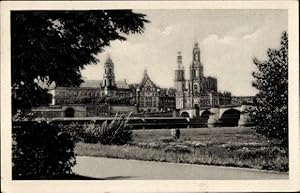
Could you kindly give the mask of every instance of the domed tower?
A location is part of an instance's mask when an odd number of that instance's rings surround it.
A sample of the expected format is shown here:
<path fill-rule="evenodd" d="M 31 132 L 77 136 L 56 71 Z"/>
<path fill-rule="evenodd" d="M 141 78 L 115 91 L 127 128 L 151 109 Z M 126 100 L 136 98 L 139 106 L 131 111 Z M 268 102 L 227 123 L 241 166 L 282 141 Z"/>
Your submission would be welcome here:
<path fill-rule="evenodd" d="M 179 92 L 184 92 L 185 90 L 185 76 L 184 72 L 185 74 L 184 68 L 182 63 L 182 59 L 181 52 L 178 52 L 177 59 L 177 64 L 178 66 L 176 70 L 175 71 L 175 77 L 174 84 L 176 85 L 174 85 L 178 93 Z"/>
<path fill-rule="evenodd" d="M 104 65 L 104 71 L 103 82 L 103 86 L 105 90 L 106 95 L 108 91 L 111 90 L 115 89 L 116 85 L 115 84 L 114 65 L 114 63 L 113 63 L 111 58 L 110 57 L 109 55 Z"/>

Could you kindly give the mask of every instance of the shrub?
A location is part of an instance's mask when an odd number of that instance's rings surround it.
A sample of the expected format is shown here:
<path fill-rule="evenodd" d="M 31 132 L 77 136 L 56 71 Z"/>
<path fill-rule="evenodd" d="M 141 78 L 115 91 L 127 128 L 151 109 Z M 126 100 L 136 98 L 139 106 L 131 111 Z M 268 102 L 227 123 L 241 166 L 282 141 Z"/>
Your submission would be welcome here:
<path fill-rule="evenodd" d="M 66 132 L 70 135 L 73 142 L 76 143 L 83 140 L 84 131 L 83 130 L 83 126 L 76 122 L 72 122 L 71 124 L 63 125 L 64 124 L 59 124 L 59 126 L 62 130 Z"/>
<path fill-rule="evenodd" d="M 134 145 L 141 148 L 145 148 L 145 149 L 149 148 L 153 148 L 157 149 L 162 147 L 162 145 L 155 142 L 151 142 L 145 143 L 140 142 Z"/>
<path fill-rule="evenodd" d="M 169 152 L 184 153 L 191 153 L 192 151 L 190 147 L 182 145 L 171 145 L 167 147 L 164 149 L 164 152 Z"/>
<path fill-rule="evenodd" d="M 12 133 L 13 137 L 12 154 L 12 169 L 13 179 L 24 179 L 47 178 L 55 176 L 61 176 L 73 173 L 71 169 L 76 163 L 74 149 L 74 144 L 69 134 L 62 131 L 60 127 L 44 122 L 39 123 L 26 121 L 27 122 L 13 122 L 13 126 Z"/>
<path fill-rule="evenodd" d="M 132 127 L 128 122 L 130 115 L 126 116 L 122 115 L 119 117 L 116 115 L 115 119 L 110 123 L 108 125 L 107 121 L 105 121 L 101 125 L 97 124 L 94 122 L 92 122 L 84 126 L 83 131 L 84 132 L 83 137 L 84 142 L 89 143 L 113 144 L 117 145 L 121 145 L 125 144 L 130 141 L 132 141 L 132 133 L 131 129 Z"/>

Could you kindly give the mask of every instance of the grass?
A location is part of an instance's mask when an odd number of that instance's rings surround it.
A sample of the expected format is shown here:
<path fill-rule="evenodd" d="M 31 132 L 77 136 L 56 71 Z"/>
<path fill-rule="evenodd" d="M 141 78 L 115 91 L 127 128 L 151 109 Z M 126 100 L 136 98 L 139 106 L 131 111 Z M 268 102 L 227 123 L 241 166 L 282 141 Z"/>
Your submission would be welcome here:
<path fill-rule="evenodd" d="M 178 140 L 171 138 L 171 133 L 169 129 L 137 130 L 133 130 L 133 142 L 122 146 L 94 144 L 87 144 L 81 142 L 77 143 L 75 151 L 78 155 L 117 158 L 167 162 L 200 164 L 230 166 L 283 171 L 288 171 L 288 159 L 284 153 L 276 147 L 270 145 L 263 137 L 254 135 L 252 131 L 246 130 L 243 131 L 238 128 L 210 128 L 188 129 L 181 129 L 181 138 Z"/>
<path fill-rule="evenodd" d="M 213 143 L 217 143 L 221 144 L 231 142 L 248 142 L 246 143 L 255 142 L 260 142 L 260 139 L 255 136 L 253 132 L 249 129 L 240 129 L 236 127 L 222 127 L 218 128 L 201 128 L 181 129 L 180 140 L 185 141 L 199 141 Z M 134 142 L 141 142 L 150 141 L 150 142 L 159 140 L 163 138 L 171 138 L 171 133 L 170 129 L 148 129 L 146 130 L 134 130 L 133 133 Z"/>

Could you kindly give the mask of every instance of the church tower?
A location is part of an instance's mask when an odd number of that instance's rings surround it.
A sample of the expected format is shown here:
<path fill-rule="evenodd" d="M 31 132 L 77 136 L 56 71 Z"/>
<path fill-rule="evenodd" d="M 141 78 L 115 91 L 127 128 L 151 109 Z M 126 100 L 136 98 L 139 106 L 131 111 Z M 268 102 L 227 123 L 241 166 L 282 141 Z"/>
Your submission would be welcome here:
<path fill-rule="evenodd" d="M 176 70 L 175 71 L 175 79 L 174 81 L 175 85 L 174 85 L 178 93 L 179 92 L 184 92 L 185 88 L 185 79 L 184 72 L 185 74 L 184 68 L 182 63 L 182 59 L 181 52 L 178 52 L 177 59 L 177 64 L 178 66 Z"/>
<path fill-rule="evenodd" d="M 109 90 L 114 90 L 116 86 L 115 83 L 114 66 L 114 65 L 109 55 L 104 65 L 104 69 L 103 84 L 104 90 L 106 95 L 107 93 L 108 95 Z"/>
<path fill-rule="evenodd" d="M 194 43 L 193 52 L 193 58 L 192 62 L 190 66 L 190 74 L 189 89 L 189 93 L 193 95 L 197 95 L 202 93 L 204 92 L 203 88 L 204 88 L 203 86 L 205 83 L 203 72 L 203 66 L 201 62 L 200 54 L 200 50 L 197 42 Z"/>
<path fill-rule="evenodd" d="M 201 63 L 200 54 L 200 50 L 198 46 L 198 42 L 195 42 L 193 50 L 193 59 L 192 63 L 190 67 L 190 79 L 193 80 L 198 80 L 202 78 L 203 76 L 203 65 Z"/>

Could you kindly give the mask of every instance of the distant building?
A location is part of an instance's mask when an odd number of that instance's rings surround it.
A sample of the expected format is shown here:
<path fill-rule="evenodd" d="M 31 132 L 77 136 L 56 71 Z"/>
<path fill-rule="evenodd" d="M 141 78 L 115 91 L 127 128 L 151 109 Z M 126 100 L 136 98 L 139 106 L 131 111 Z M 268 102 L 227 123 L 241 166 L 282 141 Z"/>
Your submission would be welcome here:
<path fill-rule="evenodd" d="M 176 90 L 177 90 L 176 95 L 176 109 L 192 108 L 207 107 L 212 107 L 222 105 L 226 105 L 231 103 L 231 93 L 227 92 L 222 93 L 218 92 L 217 83 L 217 79 L 213 77 L 205 77 L 203 73 L 203 65 L 201 61 L 200 54 L 200 50 L 197 41 L 194 45 L 192 62 L 190 66 L 190 79 L 188 80 L 185 79 L 185 71 L 183 66 L 181 53 L 179 51 L 177 58 L 177 62 L 178 66 L 175 72 L 175 78 L 174 82 Z"/>
<path fill-rule="evenodd" d="M 139 111 L 153 112 L 173 110 L 175 109 L 175 94 L 171 94 L 170 90 L 172 91 L 172 89 L 167 89 L 163 89 L 156 85 L 150 78 L 146 70 L 145 69 L 144 74 L 142 81 L 135 91 L 137 91 L 137 95 L 138 107 Z"/>
<path fill-rule="evenodd" d="M 169 89 L 162 89 L 160 94 L 161 98 L 160 99 L 161 103 L 160 104 L 160 108 L 165 111 L 172 111 L 176 109 L 176 89 L 172 88 L 167 88 Z"/>
<path fill-rule="evenodd" d="M 250 105 L 248 104 L 253 104 L 254 102 L 255 97 L 253 96 L 233 96 L 231 102 L 233 105 L 239 105 L 246 104 Z"/>
<path fill-rule="evenodd" d="M 203 73 L 203 66 L 200 55 L 200 50 L 196 41 L 193 48 L 193 56 L 189 70 L 190 78 L 185 80 L 185 71 L 180 51 L 177 56 L 177 63 L 178 67 L 175 70 L 174 88 L 161 88 L 151 80 L 145 69 L 141 83 L 128 84 L 126 80 L 119 81 L 115 80 L 114 67 L 114 63 L 109 56 L 105 62 L 103 80 L 86 80 L 78 87 L 55 87 L 55 84 L 52 84 L 48 91 L 52 98 L 49 107 L 44 107 L 34 108 L 31 110 L 44 116 L 55 117 L 90 116 L 95 116 L 110 115 L 119 112 L 127 113 L 128 112 L 143 113 L 172 111 L 176 109 L 182 109 L 206 107 L 216 107 L 224 105 L 240 105 L 243 103 L 253 103 L 253 97 L 233 97 L 230 92 L 218 92 L 217 79 L 209 76 L 205 77 Z"/>
<path fill-rule="evenodd" d="M 149 77 L 147 73 L 147 70 L 145 70 L 144 73 L 144 75 L 141 83 L 137 89 L 137 96 L 138 106 L 139 110 L 148 111 L 148 112 L 155 111 L 159 111 L 159 103 L 160 89 Z"/>
<path fill-rule="evenodd" d="M 104 71 L 103 80 L 86 80 L 78 87 L 56 87 L 49 89 L 49 92 L 52 96 L 51 105 L 72 104 L 84 104 L 91 103 L 93 104 L 101 102 L 101 97 L 107 96 L 108 97 L 113 97 L 117 98 L 121 100 L 128 101 L 128 104 L 135 104 L 135 91 L 132 87 L 131 89 L 125 80 L 121 81 L 115 81 L 114 69 L 114 65 L 110 57 L 108 57 L 104 65 Z"/>
<path fill-rule="evenodd" d="M 95 116 L 109 115 L 118 112 L 124 113 L 133 112 L 137 113 L 140 112 L 152 112 L 171 111 L 175 109 L 175 89 L 171 89 L 161 88 L 155 84 L 149 77 L 146 70 L 145 70 L 143 78 L 140 83 L 128 84 L 126 80 L 120 80 L 122 81 L 115 80 L 114 68 L 114 64 L 111 58 L 108 57 L 104 65 L 104 69 L 103 80 L 86 80 L 78 87 L 56 87 L 54 83 L 48 88 L 51 99 L 49 107 L 43 107 L 33 108 L 32 111 L 42 116 L 50 117 Z"/>
<path fill-rule="evenodd" d="M 124 105 L 133 105 L 136 103 L 135 94 L 135 89 L 131 87 L 128 85 L 126 80 L 120 81 L 116 81 L 115 79 L 114 68 L 114 64 L 111 59 L 109 55 L 104 65 L 104 70 L 103 81 L 99 83 L 102 91 L 103 89 L 103 95 L 117 98 L 118 101 Z"/>
<path fill-rule="evenodd" d="M 98 98 L 102 96 L 100 87 L 57 87 L 50 90 L 48 91 L 51 95 L 51 101 L 50 105 L 74 104 L 81 104 L 92 103 L 92 104 L 96 103 Z"/>

